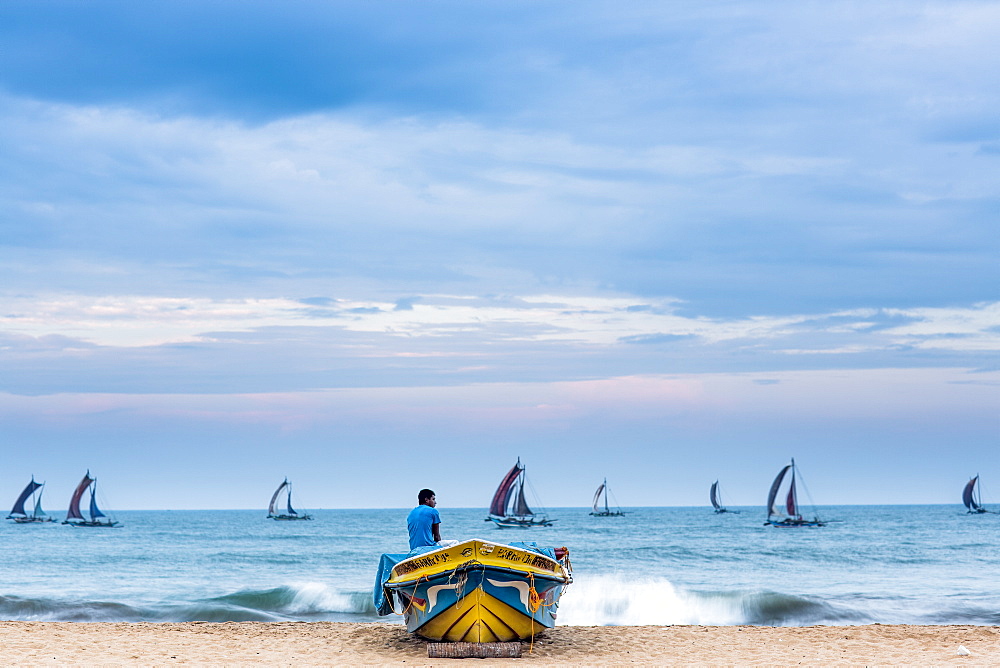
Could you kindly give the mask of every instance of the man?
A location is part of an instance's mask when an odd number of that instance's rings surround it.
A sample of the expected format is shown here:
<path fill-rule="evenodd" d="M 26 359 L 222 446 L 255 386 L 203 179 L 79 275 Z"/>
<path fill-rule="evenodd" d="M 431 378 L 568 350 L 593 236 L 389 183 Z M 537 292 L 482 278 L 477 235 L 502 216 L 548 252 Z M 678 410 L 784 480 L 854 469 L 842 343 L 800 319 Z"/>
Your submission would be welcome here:
<path fill-rule="evenodd" d="M 418 547 L 427 546 L 437 546 L 441 540 L 440 531 L 440 516 L 436 508 L 436 495 L 431 489 L 422 489 L 418 494 L 419 505 L 410 512 L 407 518 L 407 525 L 409 536 L 409 545 L 411 550 Z"/>

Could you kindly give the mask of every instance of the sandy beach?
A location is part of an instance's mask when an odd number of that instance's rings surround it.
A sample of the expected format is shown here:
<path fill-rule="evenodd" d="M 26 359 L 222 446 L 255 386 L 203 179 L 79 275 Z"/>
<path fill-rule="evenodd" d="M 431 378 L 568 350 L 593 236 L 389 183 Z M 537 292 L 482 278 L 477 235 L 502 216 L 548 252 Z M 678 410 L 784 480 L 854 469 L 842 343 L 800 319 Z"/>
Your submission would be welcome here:
<path fill-rule="evenodd" d="M 525 642 L 521 659 L 428 659 L 425 642 L 407 633 L 401 625 L 378 623 L 256 623 L 112 623 L 0 622 L 0 661 L 4 665 L 296 665 L 379 665 L 416 666 L 470 664 L 475 666 L 510 665 L 611 665 L 634 664 L 659 665 L 949 665 L 1000 665 L 1000 628 L 977 626 L 909 626 L 905 625 L 823 626 L 796 628 L 725 626 L 560 627 L 536 639 L 532 647 Z M 961 656 L 960 646 L 970 653 Z"/>

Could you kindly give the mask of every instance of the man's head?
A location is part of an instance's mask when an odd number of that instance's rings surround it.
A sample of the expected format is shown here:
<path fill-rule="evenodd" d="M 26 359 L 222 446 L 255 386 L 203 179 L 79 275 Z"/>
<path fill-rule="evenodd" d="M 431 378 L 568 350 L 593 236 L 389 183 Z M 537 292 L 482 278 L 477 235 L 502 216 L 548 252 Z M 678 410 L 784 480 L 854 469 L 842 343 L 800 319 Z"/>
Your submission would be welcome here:
<path fill-rule="evenodd" d="M 420 505 L 427 505 L 431 507 L 436 507 L 436 496 L 433 490 L 427 489 L 422 489 L 418 494 L 418 501 Z"/>

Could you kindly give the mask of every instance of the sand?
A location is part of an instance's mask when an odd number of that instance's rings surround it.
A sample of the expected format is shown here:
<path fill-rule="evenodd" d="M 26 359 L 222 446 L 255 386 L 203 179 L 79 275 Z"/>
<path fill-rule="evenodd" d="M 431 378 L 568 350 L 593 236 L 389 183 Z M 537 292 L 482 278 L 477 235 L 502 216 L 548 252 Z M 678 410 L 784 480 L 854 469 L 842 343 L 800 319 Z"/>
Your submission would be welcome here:
<path fill-rule="evenodd" d="M 1000 627 L 876 625 L 840 627 L 826 626 L 787 628 L 728 626 L 559 627 L 536 639 L 532 648 L 525 642 L 521 659 L 428 659 L 425 642 L 409 634 L 399 624 L 310 622 L 284 623 L 122 623 L 0 622 L 0 665 L 123 665 L 128 666 L 225 665 L 311 666 L 320 665 L 464 666 L 478 668 L 501 665 L 808 665 L 1000 665 Z M 960 655 L 960 646 L 970 654 Z"/>

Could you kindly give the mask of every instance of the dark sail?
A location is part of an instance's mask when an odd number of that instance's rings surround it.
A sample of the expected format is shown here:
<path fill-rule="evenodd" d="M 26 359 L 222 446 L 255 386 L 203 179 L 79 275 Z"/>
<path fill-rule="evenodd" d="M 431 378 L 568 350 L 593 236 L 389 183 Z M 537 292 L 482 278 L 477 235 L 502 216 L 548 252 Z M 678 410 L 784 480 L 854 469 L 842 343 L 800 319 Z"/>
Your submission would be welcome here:
<path fill-rule="evenodd" d="M 99 517 L 106 517 L 106 515 L 98 509 L 96 498 L 96 480 L 94 485 L 91 489 L 91 493 L 89 511 L 92 521 L 96 521 Z"/>
<path fill-rule="evenodd" d="M 24 505 L 26 501 L 38 488 L 42 487 L 42 484 L 35 482 L 33 478 L 32 478 L 31 482 L 26 486 L 16 501 L 10 513 L 11 516 L 22 516 L 26 518 L 27 514 L 24 509 Z"/>
<path fill-rule="evenodd" d="M 784 477 L 789 469 L 791 468 L 791 465 L 786 465 L 779 473 L 773 482 L 768 495 L 767 507 L 768 517 L 774 514 L 774 502 Z"/>
<path fill-rule="evenodd" d="M 518 486 L 517 495 L 512 514 L 518 517 L 525 517 L 535 515 L 527 504 L 524 493 L 524 483 L 523 472 L 520 483 Z"/>
<path fill-rule="evenodd" d="M 713 508 L 717 510 L 721 508 L 721 504 L 719 502 L 717 493 L 718 485 L 718 480 L 711 485 L 710 491 L 710 500 Z"/>
<path fill-rule="evenodd" d="M 293 516 L 298 514 L 292 506 L 291 501 L 291 494 L 292 490 L 291 488 L 291 484 L 288 484 L 288 491 L 286 505 L 288 514 Z"/>
<path fill-rule="evenodd" d="M 963 502 L 966 508 L 971 511 L 979 510 L 981 508 L 974 498 L 974 492 L 975 486 L 978 480 L 978 474 L 968 482 L 964 488 L 962 496 Z"/>
<path fill-rule="evenodd" d="M 489 514 L 501 517 L 506 516 L 506 508 L 511 495 L 513 491 L 513 486 L 524 469 L 519 460 L 515 465 L 504 477 L 496 491 L 490 506 Z"/>
<path fill-rule="evenodd" d="M 88 470 L 71 497 L 70 505 L 68 510 L 66 519 L 86 520 L 80 510 L 80 502 L 84 493 L 87 489 L 94 481 L 89 475 L 89 470 Z"/>

